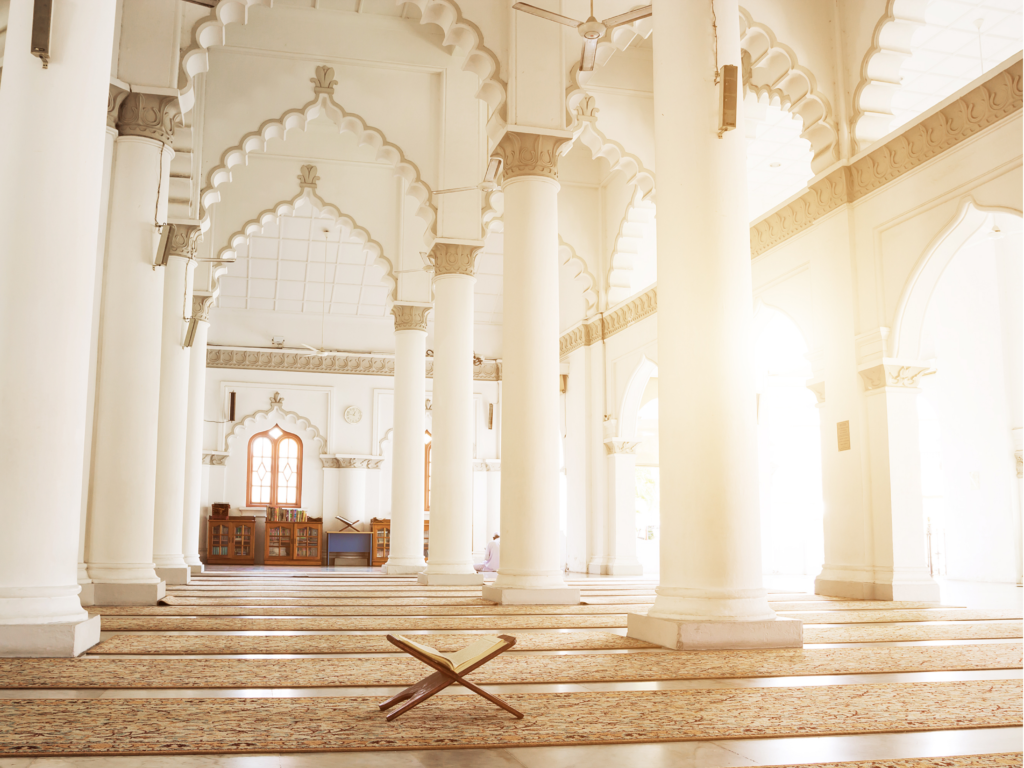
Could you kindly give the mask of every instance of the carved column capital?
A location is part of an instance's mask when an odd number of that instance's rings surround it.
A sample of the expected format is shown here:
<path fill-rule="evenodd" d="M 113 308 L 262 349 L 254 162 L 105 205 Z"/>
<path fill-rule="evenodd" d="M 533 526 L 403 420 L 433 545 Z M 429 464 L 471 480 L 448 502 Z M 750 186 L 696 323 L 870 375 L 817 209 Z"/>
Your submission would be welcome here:
<path fill-rule="evenodd" d="M 435 242 L 429 254 L 429 259 L 434 268 L 434 276 L 455 275 L 475 276 L 475 265 L 476 259 L 483 247 L 481 243 L 459 242 L 451 241 L 447 242 L 439 240 Z"/>
<path fill-rule="evenodd" d="M 558 149 L 571 138 L 543 134 L 508 131 L 492 153 L 502 160 L 504 182 L 520 176 L 540 176 L 557 181 Z"/>
<path fill-rule="evenodd" d="M 155 139 L 169 145 L 173 144 L 174 124 L 182 122 L 178 96 L 133 92 L 127 94 L 120 105 L 116 126 L 121 136 L 136 136 Z"/>
<path fill-rule="evenodd" d="M 433 308 L 429 306 L 425 306 L 401 304 L 394 304 L 392 308 L 392 313 L 395 319 L 395 331 L 416 330 L 425 332 L 427 329 L 427 315 Z"/>
<path fill-rule="evenodd" d="M 108 93 L 107 120 L 107 126 L 110 128 L 116 128 L 120 108 L 125 98 L 129 95 L 129 91 L 115 84 L 110 83 Z"/>
<path fill-rule="evenodd" d="M 165 225 L 168 229 L 167 238 L 167 247 L 165 252 L 167 256 L 176 256 L 191 260 L 197 257 L 198 242 L 202 239 L 202 231 L 200 223 L 182 222 L 169 222 Z"/>
<path fill-rule="evenodd" d="M 628 454 L 635 455 L 642 441 L 629 441 L 613 439 L 604 441 L 607 455 L 620 454 Z"/>
<path fill-rule="evenodd" d="M 192 304 L 192 317 L 198 321 L 209 322 L 209 312 L 213 305 L 215 298 L 213 295 L 200 295 L 194 294 Z"/>
<path fill-rule="evenodd" d="M 925 365 L 906 363 L 895 360 L 886 360 L 881 363 L 858 371 L 865 384 L 865 391 L 871 391 L 884 388 L 896 388 L 913 389 L 919 386 L 922 377 L 935 373 L 933 369 Z"/>

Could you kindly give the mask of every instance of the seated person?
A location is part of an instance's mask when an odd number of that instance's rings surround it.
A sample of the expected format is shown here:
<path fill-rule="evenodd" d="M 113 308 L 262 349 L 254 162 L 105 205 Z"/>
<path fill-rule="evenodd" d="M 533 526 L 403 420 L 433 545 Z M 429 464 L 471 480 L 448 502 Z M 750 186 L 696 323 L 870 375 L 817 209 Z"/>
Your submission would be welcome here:
<path fill-rule="evenodd" d="M 488 543 L 485 552 L 485 559 L 483 563 L 474 565 L 476 572 L 498 572 L 500 563 L 500 549 L 499 534 L 495 533 L 491 542 Z"/>

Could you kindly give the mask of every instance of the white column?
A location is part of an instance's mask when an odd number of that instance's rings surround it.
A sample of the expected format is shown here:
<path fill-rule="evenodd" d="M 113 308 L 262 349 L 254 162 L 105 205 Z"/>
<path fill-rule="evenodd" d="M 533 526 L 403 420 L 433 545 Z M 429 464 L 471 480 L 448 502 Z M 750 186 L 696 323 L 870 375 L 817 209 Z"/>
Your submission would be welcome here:
<path fill-rule="evenodd" d="M 718 0 L 713 4 L 655 0 L 654 22 L 656 26 L 654 59 L 655 141 L 658 170 L 658 355 L 660 390 L 673 396 L 662 398 L 660 407 L 661 507 L 660 587 L 648 616 L 630 614 L 627 634 L 672 648 L 685 649 L 801 646 L 801 622 L 776 618 L 762 585 L 756 442 L 756 406 L 752 352 L 753 303 L 746 193 L 746 154 L 741 92 L 736 95 L 739 129 L 719 135 L 720 87 L 715 81 L 718 66 L 741 66 L 737 0 Z"/>
<path fill-rule="evenodd" d="M 103 289 L 91 515 L 88 540 L 89 556 L 88 568 L 97 604 L 155 604 L 165 593 L 165 583 L 155 573 L 153 550 L 164 267 L 153 267 L 159 235 L 156 223 L 165 221 L 174 123 L 178 115 L 176 97 L 132 91 L 123 102 L 119 113 L 110 206 L 110 223 Z M 173 246 L 183 253 L 194 252 L 196 231 L 174 231 L 177 225 L 170 225 Z"/>
<path fill-rule="evenodd" d="M 190 350 L 184 344 L 191 314 L 194 259 L 176 255 L 170 257 L 165 268 L 164 284 L 158 426 L 157 465 L 154 524 L 154 559 L 157 575 L 168 584 L 189 584 L 190 568 L 183 556 L 185 452 L 187 421 Z M 196 223 L 195 228 L 198 236 L 199 227 Z"/>
<path fill-rule="evenodd" d="M 873 600 L 940 601 L 939 587 L 929 573 L 921 480 L 920 434 L 916 399 L 920 393 L 917 384 L 929 370 L 928 366 L 886 358 L 883 362 L 859 371 L 865 387 L 864 395 L 869 458 L 874 562 Z"/>
<path fill-rule="evenodd" d="M 391 482 L 392 506 L 389 558 L 383 570 L 387 573 L 418 573 L 426 567 L 423 550 L 425 468 L 424 463 L 426 340 L 428 306 L 395 304 L 392 310 L 395 320 L 395 363 Z"/>
<path fill-rule="evenodd" d="M 79 539 L 92 311 L 103 164 L 105 119 L 115 12 L 115 0 L 54 0 L 52 7 L 52 53 L 47 68 L 29 53 L 33 11 L 32 0 L 15 0 L 10 4 L 0 103 L 0 289 L 0 355 L 6 370 L 0 378 L 0 398 L 6 434 L 18 436 L 0 443 L 0 480 L 5 490 L 4 532 L 0 540 L 0 656 L 76 656 L 99 641 L 99 616 L 90 618 L 80 603 L 76 567 Z"/>
<path fill-rule="evenodd" d="M 606 473 L 608 484 L 608 527 L 607 531 L 608 553 L 604 573 L 617 576 L 640 576 L 644 571 L 636 556 L 636 451 L 641 443 L 635 441 L 605 440 L 607 466 Z"/>
<path fill-rule="evenodd" d="M 484 598 L 503 603 L 578 604 L 580 590 L 568 588 L 563 579 L 559 529 L 559 342 L 557 152 L 567 139 L 564 132 L 508 133 L 495 151 L 503 160 L 504 219 L 505 223 L 503 275 L 504 306 L 502 383 L 503 409 L 501 448 L 503 479 L 501 490 L 501 561 L 497 580 L 483 591 Z"/>
<path fill-rule="evenodd" d="M 182 544 L 182 553 L 192 575 L 203 573 L 203 565 L 199 555 L 203 448 L 207 341 L 209 325 L 209 312 L 215 296 L 206 294 L 193 294 L 191 314 L 196 323 L 192 345 L 189 349 L 188 386 L 184 464 Z"/>
<path fill-rule="evenodd" d="M 430 255 L 434 268 L 434 293 L 435 299 L 432 410 L 432 451 L 430 551 L 427 567 L 418 577 L 419 583 L 428 585 L 481 584 L 483 579 L 473 568 L 471 533 L 473 492 L 473 347 L 475 260 L 483 245 L 479 241 L 437 240 Z"/>

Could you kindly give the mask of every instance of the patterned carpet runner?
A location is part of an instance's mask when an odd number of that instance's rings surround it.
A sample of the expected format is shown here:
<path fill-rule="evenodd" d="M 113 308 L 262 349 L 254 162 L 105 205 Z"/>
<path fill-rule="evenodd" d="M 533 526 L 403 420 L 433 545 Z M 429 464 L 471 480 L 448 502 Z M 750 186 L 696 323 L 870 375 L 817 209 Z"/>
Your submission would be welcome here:
<path fill-rule="evenodd" d="M 0 756 L 290 752 L 619 743 L 900 732 L 904 731 L 1021 726 L 1021 681 L 976 681 L 862 685 L 507 695 L 510 704 L 527 714 L 521 721 L 471 695 L 436 696 L 392 723 L 386 721 L 371 698 L 107 699 L 0 700 Z"/>

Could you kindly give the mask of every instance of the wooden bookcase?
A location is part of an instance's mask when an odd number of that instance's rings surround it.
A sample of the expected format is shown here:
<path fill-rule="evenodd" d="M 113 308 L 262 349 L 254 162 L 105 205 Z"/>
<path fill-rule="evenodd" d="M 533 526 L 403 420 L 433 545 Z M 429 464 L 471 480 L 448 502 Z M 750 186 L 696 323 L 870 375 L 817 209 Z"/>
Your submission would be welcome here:
<path fill-rule="evenodd" d="M 255 517 L 236 516 L 224 518 L 208 518 L 207 553 L 207 564 L 255 565 L 256 527 Z"/>
<path fill-rule="evenodd" d="M 371 567 L 381 566 L 388 561 L 390 550 L 390 519 L 371 518 Z M 424 520 L 423 548 L 424 558 L 428 559 L 429 545 L 429 520 Z"/>
<path fill-rule="evenodd" d="M 302 522 L 266 522 L 264 562 L 267 565 L 320 565 L 323 542 L 323 527 L 322 520 L 309 520 Z"/>

